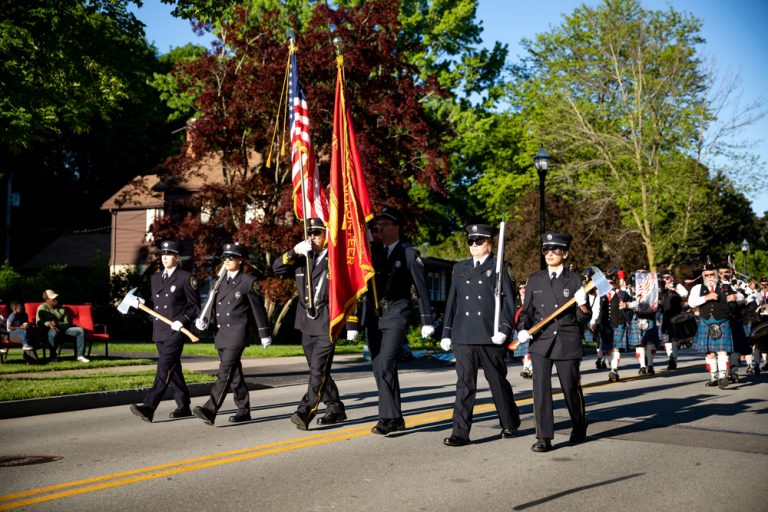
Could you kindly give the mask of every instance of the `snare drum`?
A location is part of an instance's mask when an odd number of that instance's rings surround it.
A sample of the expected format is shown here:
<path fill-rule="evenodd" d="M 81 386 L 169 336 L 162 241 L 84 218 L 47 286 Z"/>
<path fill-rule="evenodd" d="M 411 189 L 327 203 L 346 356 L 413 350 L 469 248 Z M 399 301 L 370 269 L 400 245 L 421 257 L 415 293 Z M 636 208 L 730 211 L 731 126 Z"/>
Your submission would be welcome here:
<path fill-rule="evenodd" d="M 694 337 L 698 329 L 698 327 L 695 315 L 689 312 L 683 312 L 670 319 L 670 338 L 680 340 L 688 339 Z"/>

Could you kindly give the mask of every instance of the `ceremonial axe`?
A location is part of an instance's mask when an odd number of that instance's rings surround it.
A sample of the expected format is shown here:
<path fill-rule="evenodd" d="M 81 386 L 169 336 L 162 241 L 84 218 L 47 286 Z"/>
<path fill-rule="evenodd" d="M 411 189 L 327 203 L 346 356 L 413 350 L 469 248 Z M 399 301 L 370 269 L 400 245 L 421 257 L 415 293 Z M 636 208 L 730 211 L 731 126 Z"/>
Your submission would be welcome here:
<path fill-rule="evenodd" d="M 122 314 L 127 314 L 131 307 L 136 307 L 132 304 L 138 303 L 138 309 L 139 309 L 153 316 L 167 324 L 172 325 L 173 321 L 151 309 L 142 303 L 135 295 L 137 288 L 134 288 L 128 292 L 117 307 L 118 311 Z M 190 331 L 184 327 L 179 330 L 188 337 L 193 342 L 199 341 L 199 338 Z"/>
<path fill-rule="evenodd" d="M 612 290 L 612 286 L 603 273 L 596 267 L 591 267 L 593 274 L 589 283 L 583 288 L 586 293 L 597 287 L 598 294 L 602 297 Z M 532 335 L 543 328 L 564 311 L 571 307 L 576 302 L 575 295 L 550 314 L 528 330 L 528 334 Z M 519 346 L 520 342 L 515 339 L 508 347 L 509 350 L 514 350 Z"/>

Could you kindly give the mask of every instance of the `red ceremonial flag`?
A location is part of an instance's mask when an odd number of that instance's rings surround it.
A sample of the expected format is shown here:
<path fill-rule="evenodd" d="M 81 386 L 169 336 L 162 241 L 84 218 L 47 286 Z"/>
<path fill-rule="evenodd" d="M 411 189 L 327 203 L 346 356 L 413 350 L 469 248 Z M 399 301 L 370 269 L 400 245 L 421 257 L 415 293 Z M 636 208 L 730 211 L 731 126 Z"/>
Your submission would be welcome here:
<path fill-rule="evenodd" d="M 310 218 L 317 217 L 327 222 L 328 217 L 328 205 L 324 189 L 319 179 L 309 132 L 309 113 L 305 95 L 299 79 L 296 51 L 292 47 L 290 56 L 289 79 L 289 113 L 294 210 L 297 220 L 304 220 L 304 210 L 308 210 Z M 302 175 L 305 181 L 302 185 Z M 306 198 L 302 192 L 306 192 Z"/>
<path fill-rule="evenodd" d="M 366 224 L 373 217 L 373 211 L 365 182 L 349 113 L 346 107 L 343 80 L 343 58 L 337 56 L 337 77 L 330 175 L 330 215 L 329 219 L 328 264 L 330 335 L 332 341 L 337 338 L 351 309 L 362 294 L 366 292 L 368 280 L 375 276 L 367 237 Z"/>

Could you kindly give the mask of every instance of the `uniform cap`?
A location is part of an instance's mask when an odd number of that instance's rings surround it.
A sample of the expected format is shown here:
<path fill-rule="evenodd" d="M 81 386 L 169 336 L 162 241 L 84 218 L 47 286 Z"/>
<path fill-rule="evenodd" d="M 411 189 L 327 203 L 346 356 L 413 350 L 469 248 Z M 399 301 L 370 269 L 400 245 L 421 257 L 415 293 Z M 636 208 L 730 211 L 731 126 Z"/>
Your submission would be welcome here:
<path fill-rule="evenodd" d="M 492 238 L 494 230 L 492 226 L 487 224 L 470 224 L 465 227 L 465 232 L 468 237 L 479 237 Z"/>
<path fill-rule="evenodd" d="M 395 224 L 399 226 L 403 226 L 405 222 L 405 218 L 403 214 L 398 210 L 392 207 L 384 206 L 375 220 L 385 218 L 391 221 Z"/>
<path fill-rule="evenodd" d="M 313 217 L 308 220 L 308 227 L 311 229 L 327 229 L 325 224 L 323 220 L 319 218 Z"/>
<path fill-rule="evenodd" d="M 160 243 L 160 254 L 170 254 L 179 255 L 180 253 L 177 241 L 167 240 Z"/>
<path fill-rule="evenodd" d="M 238 243 L 229 243 L 224 245 L 223 249 L 222 256 L 236 256 L 241 258 L 245 258 L 246 252 L 246 248 Z"/>
<path fill-rule="evenodd" d="M 561 248 L 567 250 L 571 242 L 572 238 L 570 235 L 553 232 L 548 232 L 541 235 L 542 248 Z"/>

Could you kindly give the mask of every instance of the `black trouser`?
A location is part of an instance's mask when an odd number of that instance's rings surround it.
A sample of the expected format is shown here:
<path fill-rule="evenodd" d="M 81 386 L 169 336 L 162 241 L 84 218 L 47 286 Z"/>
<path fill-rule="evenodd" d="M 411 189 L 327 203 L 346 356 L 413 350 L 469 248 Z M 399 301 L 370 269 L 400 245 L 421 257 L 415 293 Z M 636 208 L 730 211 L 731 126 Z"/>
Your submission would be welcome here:
<path fill-rule="evenodd" d="M 217 379 L 213 386 L 210 397 L 204 406 L 215 413 L 220 409 L 225 398 L 229 388 L 231 388 L 236 406 L 240 412 L 250 411 L 249 394 L 245 382 L 242 370 L 241 357 L 245 347 L 240 348 L 228 348 L 218 349 L 220 360 L 220 365 L 218 370 Z"/>
<path fill-rule="evenodd" d="M 373 326 L 366 327 L 366 337 L 371 355 L 373 370 L 378 390 L 379 397 L 378 410 L 380 419 L 398 419 L 402 418 L 400 390 L 397 368 L 397 362 L 400 355 L 401 345 L 405 339 L 405 324 L 401 327 L 389 328 L 381 330 Z"/>
<path fill-rule="evenodd" d="M 581 385 L 579 368 L 581 359 L 555 360 L 536 354 L 532 352 L 534 409 L 536 426 L 536 437 L 540 439 L 554 439 L 554 421 L 551 376 L 553 363 L 557 369 L 557 373 L 572 423 L 573 431 L 585 430 L 587 425 L 586 421 L 585 407 Z"/>
<path fill-rule="evenodd" d="M 179 333 L 167 340 L 156 342 L 158 354 L 157 373 L 152 387 L 145 396 L 143 404 L 155 410 L 162 399 L 169 385 L 173 393 L 174 399 L 178 407 L 190 407 L 190 395 L 182 372 L 181 357 L 184 345 L 183 335 Z"/>
<path fill-rule="evenodd" d="M 472 423 L 473 409 L 476 396 L 478 368 L 482 368 L 486 379 L 489 385 L 502 428 L 516 430 L 520 425 L 519 410 L 514 400 L 513 391 L 507 379 L 506 348 L 502 346 L 454 344 L 453 351 L 456 357 L 456 371 L 457 375 L 456 394 L 453 416 L 453 435 L 461 438 L 468 439 Z"/>
<path fill-rule="evenodd" d="M 309 381 L 306 393 L 297 408 L 297 412 L 311 417 L 315 415 L 320 401 L 326 404 L 326 413 L 340 414 L 344 412 L 344 406 L 340 400 L 337 386 L 331 376 L 331 370 L 335 349 L 335 344 L 331 343 L 328 335 L 322 335 L 318 336 L 302 334 L 302 345 L 309 368 Z"/>

